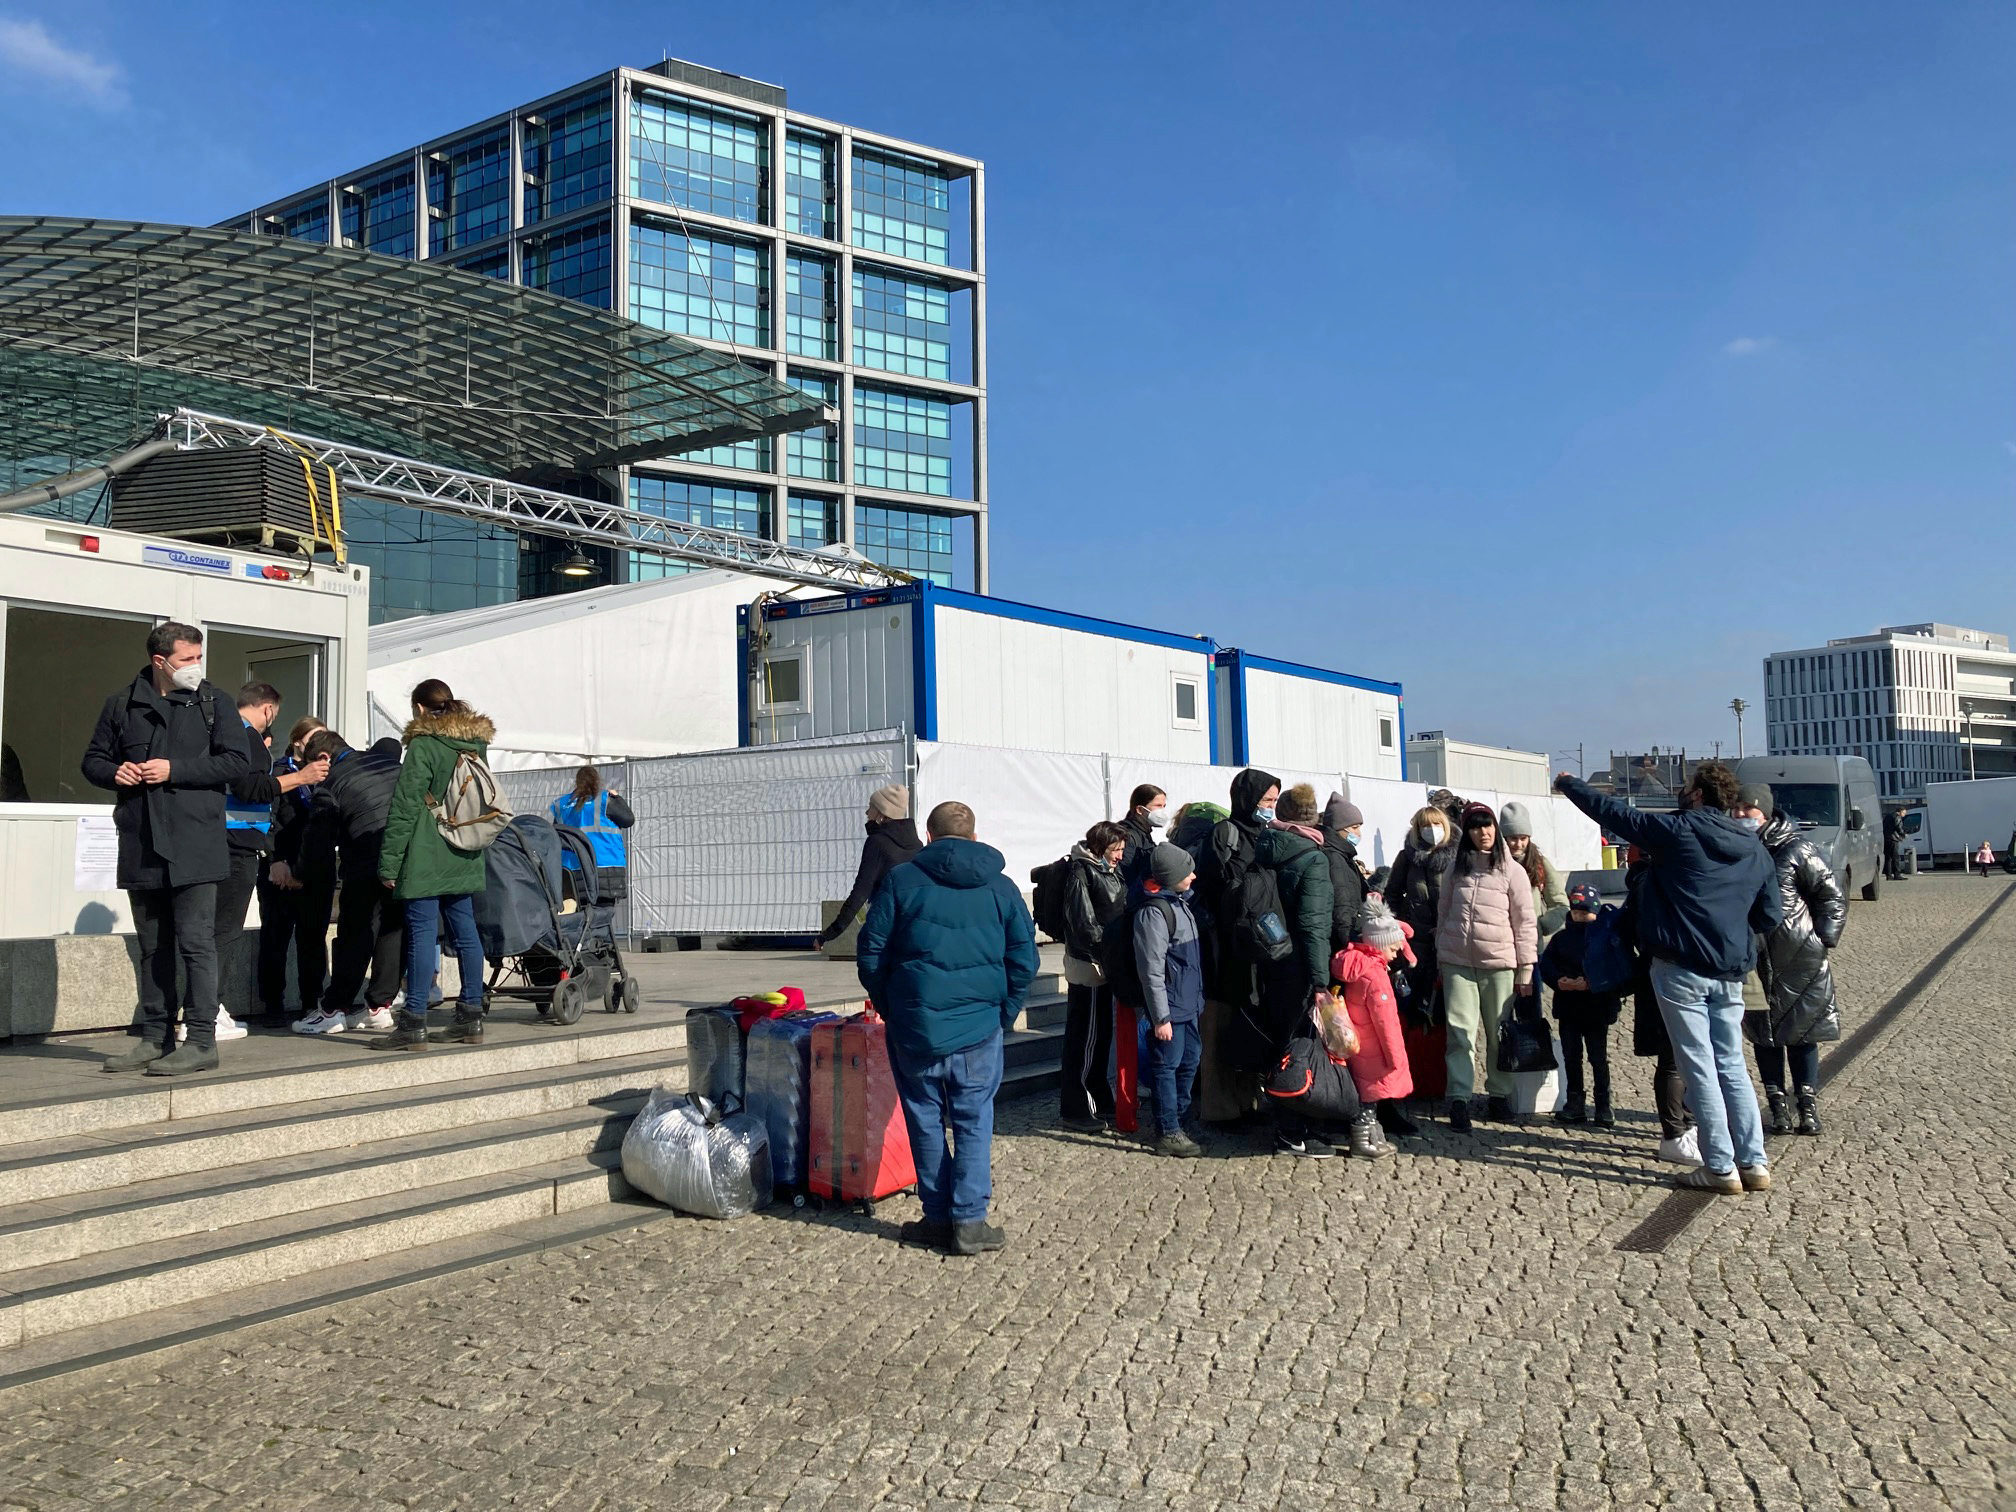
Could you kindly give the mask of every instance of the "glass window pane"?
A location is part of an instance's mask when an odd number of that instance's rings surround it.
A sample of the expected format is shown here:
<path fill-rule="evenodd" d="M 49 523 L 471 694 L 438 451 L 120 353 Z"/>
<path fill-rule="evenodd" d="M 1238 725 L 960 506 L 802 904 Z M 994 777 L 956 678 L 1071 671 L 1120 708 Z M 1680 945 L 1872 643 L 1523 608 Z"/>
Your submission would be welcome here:
<path fill-rule="evenodd" d="M 810 429 L 788 433 L 786 444 L 787 472 L 794 476 L 829 481 L 838 479 L 838 445 L 835 426 L 823 424 Z M 817 397 L 827 405 L 837 404 L 839 387 L 837 379 L 793 369 L 789 372 L 787 380 L 792 386 Z"/>
<path fill-rule="evenodd" d="M 631 319 L 655 328 L 738 345 L 769 347 L 769 273 L 767 249 L 683 232 L 673 223 L 640 216 L 631 228 Z"/>
<path fill-rule="evenodd" d="M 500 235 L 509 229 L 510 213 L 509 194 L 510 148 L 508 132 L 499 131 L 471 141 L 451 145 L 427 155 L 430 257 Z"/>
<path fill-rule="evenodd" d="M 800 234 L 830 239 L 834 236 L 837 205 L 834 144 L 830 139 L 792 131 L 787 137 L 787 156 L 785 186 L 785 227 Z"/>
<path fill-rule="evenodd" d="M 631 507 L 639 511 L 698 526 L 769 538 L 771 534 L 771 495 L 769 489 L 743 488 L 701 480 L 638 474 L 631 478 Z M 632 551 L 629 555 L 629 582 L 677 576 L 694 569 L 690 566 Z"/>
<path fill-rule="evenodd" d="M 919 159 L 856 149 L 852 166 L 852 236 L 856 246 L 944 266 L 950 263 L 950 197 L 948 177 L 934 165 Z"/>
<path fill-rule="evenodd" d="M 956 566 L 952 518 L 921 511 L 860 503 L 855 510 L 857 550 L 872 560 L 948 587 L 954 586 Z"/>
<path fill-rule="evenodd" d="M 857 485 L 952 497 L 954 492 L 952 422 L 953 403 L 921 394 L 879 389 L 857 383 L 854 392 L 854 480 Z"/>
<path fill-rule="evenodd" d="M 603 308 L 609 308 L 611 293 L 611 260 L 610 231 L 607 221 L 600 220 L 556 234 L 535 237 L 525 241 L 523 255 L 523 280 L 525 285 Z"/>
<path fill-rule="evenodd" d="M 633 97 L 631 123 L 631 193 L 638 198 L 677 205 L 752 223 L 765 219 L 760 189 L 768 171 L 768 128 L 760 119 L 701 105 L 670 95 L 641 91 Z"/>
<path fill-rule="evenodd" d="M 524 188 L 524 217 L 527 225 L 610 199 L 613 193 L 613 120 L 608 92 L 598 91 L 538 112 L 541 124 L 524 123 L 521 128 L 522 160 L 530 180 Z"/>

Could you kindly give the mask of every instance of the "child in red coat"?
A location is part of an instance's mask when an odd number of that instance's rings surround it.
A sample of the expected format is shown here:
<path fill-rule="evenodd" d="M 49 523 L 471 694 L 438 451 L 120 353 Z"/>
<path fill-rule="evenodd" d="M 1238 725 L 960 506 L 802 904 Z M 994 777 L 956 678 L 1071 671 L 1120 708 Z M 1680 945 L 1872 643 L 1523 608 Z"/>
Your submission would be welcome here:
<path fill-rule="evenodd" d="M 1333 957 L 1332 969 L 1360 1046 L 1348 1064 L 1365 1110 L 1374 1112 L 1379 1104 L 1409 1096 L 1413 1085 L 1390 975 L 1390 962 L 1403 955 L 1410 966 L 1415 961 L 1408 944 L 1412 931 L 1381 902 L 1370 902 L 1361 913 L 1357 940 Z M 1389 1132 L 1397 1132 L 1391 1123 L 1381 1118 Z"/>

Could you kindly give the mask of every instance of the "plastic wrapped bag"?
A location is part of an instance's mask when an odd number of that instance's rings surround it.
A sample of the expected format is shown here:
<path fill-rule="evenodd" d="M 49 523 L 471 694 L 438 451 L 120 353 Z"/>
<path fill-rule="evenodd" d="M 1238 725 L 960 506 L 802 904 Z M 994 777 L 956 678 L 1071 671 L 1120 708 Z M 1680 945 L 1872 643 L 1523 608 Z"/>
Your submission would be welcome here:
<path fill-rule="evenodd" d="M 632 1186 L 678 1211 L 713 1218 L 738 1218 L 769 1204 L 774 1193 L 768 1135 L 762 1122 L 745 1113 L 722 1114 L 719 1106 L 706 1099 L 661 1088 L 654 1090 L 625 1135 L 621 1153 L 624 1176 Z"/>

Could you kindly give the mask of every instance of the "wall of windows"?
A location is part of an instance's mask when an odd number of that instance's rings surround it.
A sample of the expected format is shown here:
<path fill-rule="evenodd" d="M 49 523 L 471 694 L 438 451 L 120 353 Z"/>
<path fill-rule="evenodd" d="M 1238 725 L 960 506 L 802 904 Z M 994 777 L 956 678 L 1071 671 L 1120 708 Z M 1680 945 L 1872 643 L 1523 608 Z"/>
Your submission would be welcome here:
<path fill-rule="evenodd" d="M 944 286 L 856 265 L 853 281 L 853 359 L 856 364 L 906 375 L 952 381 L 966 381 L 971 373 L 954 371 L 954 294 Z"/>
<path fill-rule="evenodd" d="M 508 248 L 501 247 L 494 250 L 453 261 L 452 265 L 458 269 L 502 280 L 508 280 L 510 276 L 510 260 Z"/>
<path fill-rule="evenodd" d="M 949 182 L 946 174 L 923 160 L 856 149 L 852 166 L 852 229 L 855 246 L 941 265 L 951 263 L 951 216 Z"/>
<path fill-rule="evenodd" d="M 786 134 L 785 227 L 800 234 L 832 240 L 836 234 L 837 198 L 834 143 L 828 138 L 793 131 Z"/>
<path fill-rule="evenodd" d="M 822 496 L 794 492 L 789 495 L 787 510 L 787 543 L 794 546 L 814 548 L 838 542 L 841 534 L 841 508 L 839 500 Z"/>
<path fill-rule="evenodd" d="M 371 570 L 370 617 L 373 623 L 513 602 L 518 596 L 520 539 L 512 532 L 386 502 L 352 496 L 344 502 L 345 536 L 351 559 Z"/>
<path fill-rule="evenodd" d="M 872 560 L 948 587 L 957 586 L 958 563 L 955 551 L 954 520 L 947 516 L 862 502 L 855 507 L 855 548 Z"/>
<path fill-rule="evenodd" d="M 763 220 L 762 193 L 768 170 L 768 129 L 760 120 L 654 93 L 640 92 L 633 98 L 631 125 L 631 193 L 639 198 L 677 205 L 751 223 Z"/>
<path fill-rule="evenodd" d="M 328 240 L 328 202 L 326 194 L 318 194 L 314 197 L 278 211 L 272 223 L 262 223 L 259 230 L 284 237 L 326 244 Z"/>
<path fill-rule="evenodd" d="M 458 144 L 428 155 L 429 256 L 503 235 L 510 225 L 509 181 L 511 156 L 508 131 L 500 131 L 482 138 Z"/>
<path fill-rule="evenodd" d="M 631 508 L 685 523 L 769 538 L 771 525 L 771 494 L 768 488 L 745 488 L 700 480 L 634 474 L 631 481 Z M 640 553 L 630 552 L 629 581 L 644 581 L 679 575 L 689 569 Z"/>
<path fill-rule="evenodd" d="M 880 389 L 857 383 L 854 392 L 854 483 L 864 487 L 964 498 L 971 492 L 970 467 L 965 478 L 955 480 L 955 453 L 963 449 L 955 446 L 953 409 L 965 407 L 918 393 Z"/>
<path fill-rule="evenodd" d="M 838 441 L 834 426 L 820 425 L 810 429 L 786 433 L 787 472 L 793 476 L 829 481 L 838 480 Z M 786 380 L 795 387 L 819 398 L 828 405 L 836 405 L 839 397 L 838 379 L 792 369 Z"/>
<path fill-rule="evenodd" d="M 838 354 L 837 269 L 829 258 L 792 255 L 787 258 L 786 283 L 785 349 L 794 354 L 836 361 Z"/>
<path fill-rule="evenodd" d="M 603 308 L 610 307 L 612 262 L 610 228 L 607 220 L 596 220 L 570 230 L 526 241 L 522 252 L 524 285 Z"/>
<path fill-rule="evenodd" d="M 353 192 L 347 187 L 339 191 L 343 234 L 345 241 L 388 256 L 411 257 L 415 255 L 413 175 L 410 170 L 399 170 L 362 183 Z"/>
<path fill-rule="evenodd" d="M 670 223 L 640 217 L 633 223 L 630 236 L 630 317 L 644 325 L 718 341 L 761 347 L 769 346 L 769 256 L 764 248 L 683 233 Z"/>
<path fill-rule="evenodd" d="M 613 192 L 613 119 L 607 89 L 557 105 L 539 113 L 543 124 L 535 127 L 528 122 L 521 127 L 521 151 L 524 169 L 533 180 L 524 187 L 523 217 L 527 225 L 610 199 Z"/>

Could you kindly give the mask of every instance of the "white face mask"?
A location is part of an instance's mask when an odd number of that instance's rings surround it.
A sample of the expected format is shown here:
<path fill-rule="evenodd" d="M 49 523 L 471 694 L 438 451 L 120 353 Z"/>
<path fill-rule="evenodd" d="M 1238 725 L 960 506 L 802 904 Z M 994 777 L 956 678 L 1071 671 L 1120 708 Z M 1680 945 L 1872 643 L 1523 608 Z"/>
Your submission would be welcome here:
<path fill-rule="evenodd" d="M 203 664 L 199 662 L 185 665 L 174 670 L 171 676 L 172 685 L 179 690 L 194 693 L 203 681 L 204 671 Z"/>
<path fill-rule="evenodd" d="M 1432 846 L 1439 844 L 1441 840 L 1442 832 L 1439 827 L 1429 824 L 1423 824 L 1416 827 L 1416 834 L 1423 845 Z"/>
<path fill-rule="evenodd" d="M 1146 811 L 1147 822 L 1151 829 L 1161 829 L 1166 827 L 1169 821 L 1169 816 L 1166 808 L 1153 808 Z"/>

